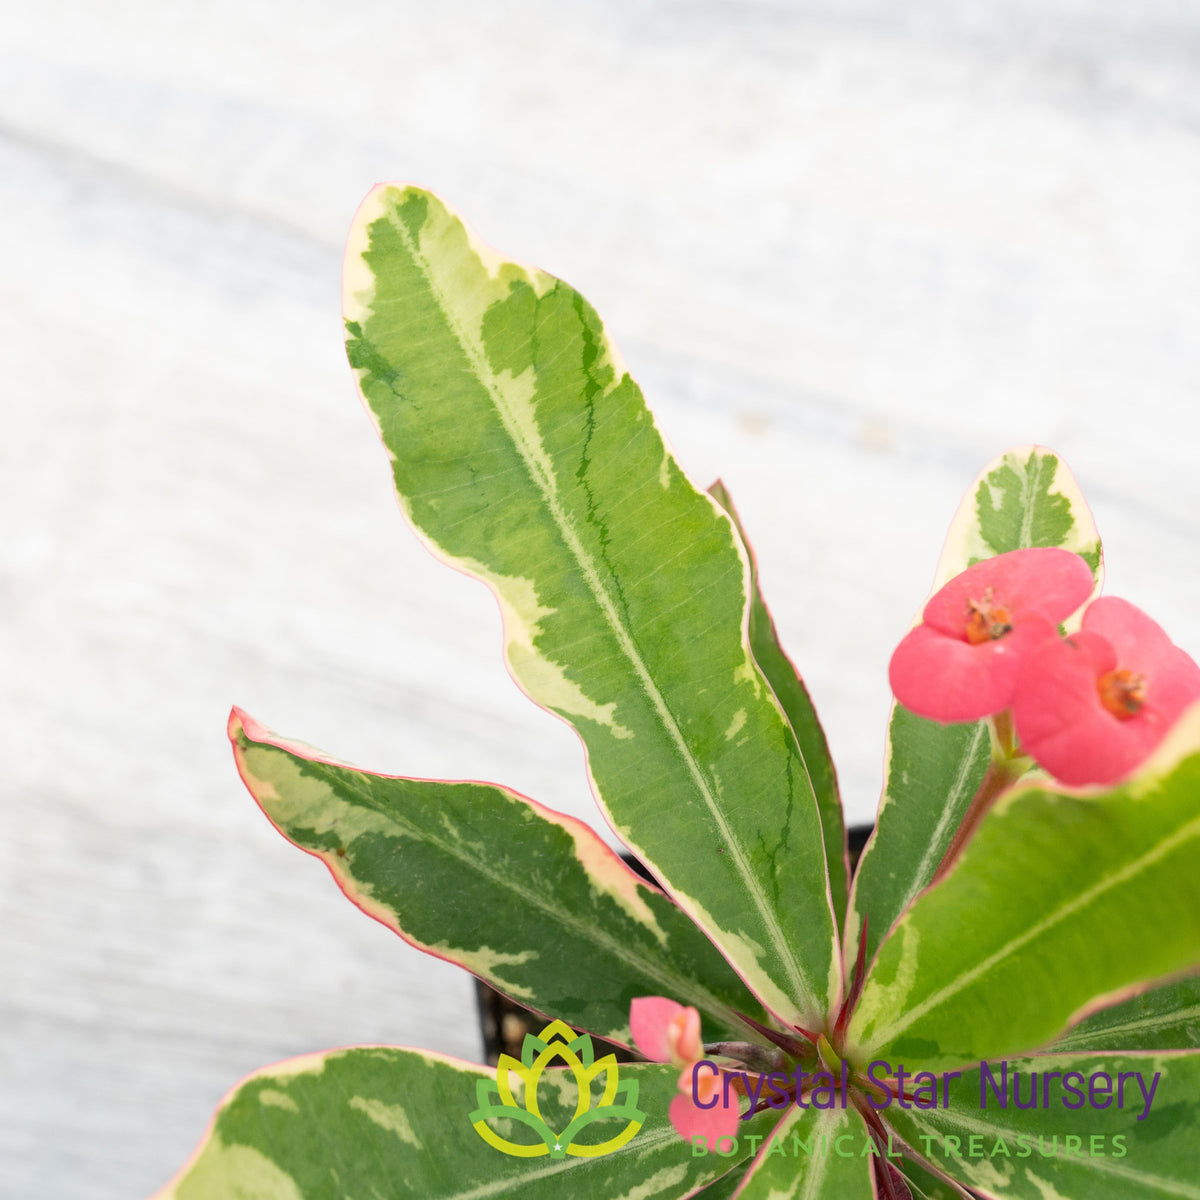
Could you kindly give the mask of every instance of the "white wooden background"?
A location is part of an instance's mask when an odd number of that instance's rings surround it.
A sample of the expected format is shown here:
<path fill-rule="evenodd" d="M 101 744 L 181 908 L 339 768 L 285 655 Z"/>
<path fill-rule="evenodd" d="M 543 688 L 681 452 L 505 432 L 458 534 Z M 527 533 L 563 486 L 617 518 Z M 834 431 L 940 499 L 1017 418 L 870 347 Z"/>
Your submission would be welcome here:
<path fill-rule="evenodd" d="M 345 904 L 322 868 L 275 836 L 237 782 L 223 730 L 229 704 L 342 757 L 385 771 L 498 779 L 571 813 L 591 815 L 576 739 L 518 695 L 500 667 L 498 614 L 484 590 L 428 560 L 395 511 L 385 460 L 353 393 L 339 326 L 339 250 L 357 201 L 375 179 L 409 179 L 443 192 L 500 248 L 568 278 L 597 304 L 696 482 L 724 475 L 759 549 L 767 596 L 824 712 L 853 818 L 870 818 L 879 781 L 887 656 L 925 590 L 952 507 L 982 462 L 1012 443 L 1042 439 L 1066 454 L 1092 500 L 1108 547 L 1112 588 L 1150 609 L 1193 652 L 1200 651 L 1196 560 L 1200 530 L 1200 10 L 1166 0 L 934 0 L 783 3 L 519 2 L 42 0 L 5 6 L 0 21 L 0 664 L 4 684 L 0 728 L 0 1197 L 135 1199 L 161 1184 L 188 1153 L 225 1088 L 261 1063 L 331 1045 L 380 1040 L 478 1056 L 466 977 L 409 949 Z"/>

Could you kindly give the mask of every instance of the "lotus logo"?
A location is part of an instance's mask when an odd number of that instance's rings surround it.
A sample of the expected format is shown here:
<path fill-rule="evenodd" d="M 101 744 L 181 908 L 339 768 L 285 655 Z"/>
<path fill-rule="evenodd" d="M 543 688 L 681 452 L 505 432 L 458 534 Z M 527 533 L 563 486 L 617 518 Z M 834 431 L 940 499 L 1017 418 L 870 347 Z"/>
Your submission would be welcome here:
<path fill-rule="evenodd" d="M 537 1035 L 525 1035 L 520 1061 L 507 1054 L 500 1055 L 495 1079 L 480 1079 L 477 1084 L 477 1109 L 469 1115 L 475 1129 L 485 1141 L 505 1154 L 520 1157 L 548 1156 L 560 1160 L 567 1155 L 595 1157 L 620 1149 L 636 1135 L 646 1117 L 637 1107 L 639 1081 L 633 1078 L 620 1083 L 615 1056 L 611 1053 L 596 1062 L 590 1037 L 576 1034 L 560 1020 L 554 1020 Z M 524 1125 L 540 1140 L 512 1142 L 485 1123 L 495 1117 Z M 608 1122 L 622 1118 L 627 1124 L 615 1135 L 602 1142 L 577 1140 L 595 1122 Z M 565 1116 L 574 1097 L 574 1114 L 558 1132 L 548 1125 L 539 1107 L 539 1087 L 543 1085 L 543 1101 Z M 547 1075 L 546 1068 L 553 1066 L 560 1068 Z"/>

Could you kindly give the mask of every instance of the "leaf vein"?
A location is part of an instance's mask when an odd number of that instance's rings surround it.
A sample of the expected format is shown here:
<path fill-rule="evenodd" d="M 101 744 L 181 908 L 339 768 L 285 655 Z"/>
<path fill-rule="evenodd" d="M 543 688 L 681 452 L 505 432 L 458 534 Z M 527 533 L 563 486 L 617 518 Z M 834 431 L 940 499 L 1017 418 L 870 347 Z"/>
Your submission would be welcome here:
<path fill-rule="evenodd" d="M 578 563 L 588 589 L 639 682 L 669 740 L 673 743 L 726 845 L 783 967 L 789 972 L 791 984 L 817 1008 L 817 991 L 790 946 L 761 885 L 750 865 L 747 852 L 730 825 L 673 712 L 657 686 L 629 630 L 622 623 L 615 604 L 579 538 L 568 513 L 563 508 L 554 485 L 552 464 L 546 461 L 545 450 L 530 443 L 485 357 L 460 325 L 442 292 L 432 269 L 408 228 L 389 211 L 388 219 L 409 250 L 426 281 L 429 291 L 479 380 L 484 383 L 507 432 L 529 472 L 567 548 Z"/>

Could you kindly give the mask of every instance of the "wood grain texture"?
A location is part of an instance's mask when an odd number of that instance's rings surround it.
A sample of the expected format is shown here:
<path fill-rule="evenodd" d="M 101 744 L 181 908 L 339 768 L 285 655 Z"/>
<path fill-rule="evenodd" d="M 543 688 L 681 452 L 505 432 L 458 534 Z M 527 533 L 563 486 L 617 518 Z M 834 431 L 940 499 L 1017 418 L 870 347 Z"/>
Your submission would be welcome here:
<path fill-rule="evenodd" d="M 4 771 L 0 801 L 0 1195 L 115 1198 L 150 1193 L 182 1162 L 226 1086 L 265 1061 L 339 1044 L 383 1040 L 478 1056 L 469 981 L 361 919 L 316 865 L 279 841 L 239 787 L 223 732 L 229 706 L 379 771 L 495 779 L 576 815 L 592 818 L 578 745 L 566 728 L 526 703 L 503 674 L 498 615 L 483 589 L 433 563 L 395 514 L 386 467 L 342 360 L 338 284 L 341 246 L 356 203 L 377 178 L 410 179 L 446 194 L 496 246 L 569 279 L 602 313 L 685 466 L 701 486 L 722 475 L 757 548 L 765 596 L 823 714 L 853 820 L 873 813 L 888 700 L 885 659 L 923 597 L 960 490 L 1006 445 L 1044 440 L 1063 452 L 1093 503 L 1108 553 L 1110 589 L 1148 608 L 1186 648 L 1200 653 L 1195 558 L 1200 522 L 1196 397 L 1200 392 L 1200 19 L 1167 0 L 859 3 L 443 3 L 48 3 L 6 13 L 0 48 L 0 529 L 0 656 Z"/>

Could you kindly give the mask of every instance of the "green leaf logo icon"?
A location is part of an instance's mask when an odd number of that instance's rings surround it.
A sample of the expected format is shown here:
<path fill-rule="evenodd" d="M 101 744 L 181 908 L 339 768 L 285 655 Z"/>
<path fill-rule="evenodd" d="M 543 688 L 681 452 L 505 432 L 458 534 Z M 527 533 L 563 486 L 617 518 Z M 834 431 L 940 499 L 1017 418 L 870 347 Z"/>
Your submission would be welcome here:
<path fill-rule="evenodd" d="M 526 1034 L 520 1060 L 501 1054 L 494 1079 L 480 1080 L 477 1085 L 477 1107 L 469 1117 L 479 1135 L 497 1150 L 512 1156 L 563 1158 L 567 1155 L 595 1157 L 612 1152 L 627 1144 L 640 1129 L 646 1114 L 637 1108 L 638 1080 L 620 1081 L 616 1059 L 611 1053 L 596 1062 L 590 1036 L 575 1033 L 561 1021 L 552 1021 L 538 1035 Z M 558 1130 L 550 1127 L 542 1113 L 538 1088 L 543 1087 L 543 1103 L 552 1092 L 556 1100 L 573 1085 L 575 1096 L 574 1112 Z M 493 1118 L 515 1121 L 530 1130 L 537 1140 L 511 1141 L 486 1123 Z M 617 1133 L 599 1142 L 580 1137 L 595 1122 L 611 1122 L 618 1118 L 626 1123 Z M 547 1068 L 555 1068 L 552 1075 L 545 1075 Z"/>

